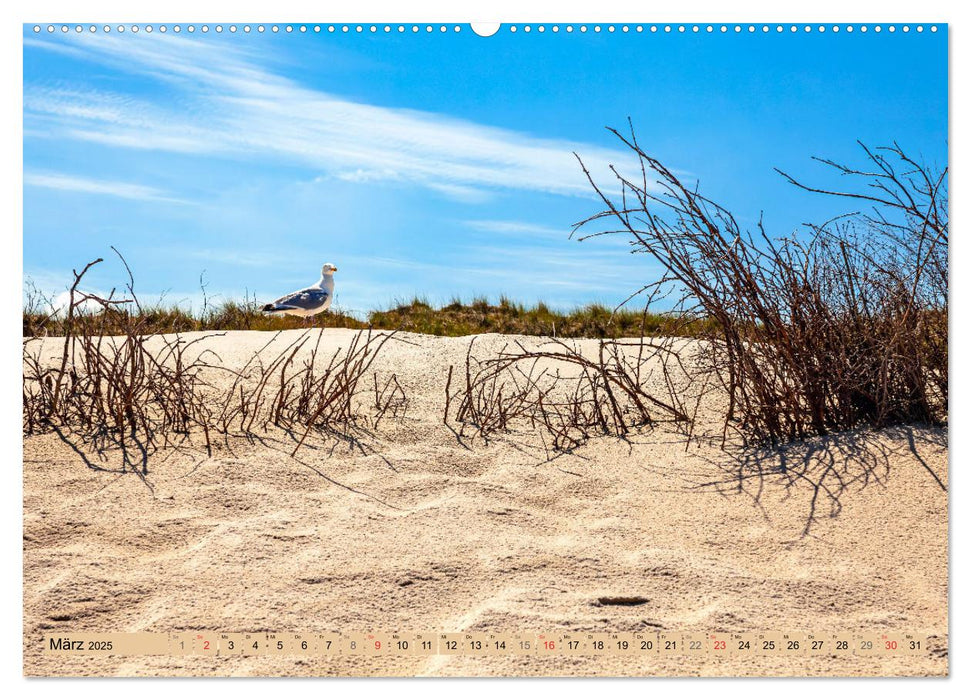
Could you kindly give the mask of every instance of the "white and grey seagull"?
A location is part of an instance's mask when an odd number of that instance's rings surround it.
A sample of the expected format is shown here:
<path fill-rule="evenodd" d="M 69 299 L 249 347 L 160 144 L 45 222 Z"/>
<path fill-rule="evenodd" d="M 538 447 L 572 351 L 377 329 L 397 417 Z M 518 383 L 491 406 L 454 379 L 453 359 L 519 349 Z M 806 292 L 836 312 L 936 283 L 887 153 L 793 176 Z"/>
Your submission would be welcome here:
<path fill-rule="evenodd" d="M 330 263 L 325 263 L 322 268 L 320 280 L 314 285 L 288 294 L 261 308 L 264 313 L 275 315 L 293 315 L 306 318 L 317 314 L 329 308 L 333 299 L 334 285 L 333 273 L 337 271 L 337 267 Z"/>

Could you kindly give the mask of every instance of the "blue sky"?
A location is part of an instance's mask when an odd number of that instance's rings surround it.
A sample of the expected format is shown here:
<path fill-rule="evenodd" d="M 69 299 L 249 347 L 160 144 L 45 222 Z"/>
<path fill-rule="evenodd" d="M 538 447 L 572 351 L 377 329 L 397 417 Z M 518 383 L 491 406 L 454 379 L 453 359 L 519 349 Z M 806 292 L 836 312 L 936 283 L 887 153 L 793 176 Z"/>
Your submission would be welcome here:
<path fill-rule="evenodd" d="M 776 166 L 814 183 L 833 184 L 833 175 L 809 159 L 813 155 L 859 163 L 858 139 L 875 146 L 895 140 L 913 154 L 942 165 L 947 159 L 947 37 L 945 27 L 935 33 L 687 33 L 501 32 L 490 38 L 477 37 L 465 26 L 461 32 L 243 34 L 73 33 L 24 31 L 24 275 L 51 293 L 65 289 L 72 269 L 98 256 L 106 259 L 87 285 L 102 292 L 126 281 L 108 246 L 120 248 L 135 272 L 141 298 L 198 305 L 203 271 L 210 296 L 271 298 L 315 280 L 323 262 L 337 263 L 337 305 L 356 314 L 417 294 L 439 303 L 455 296 L 498 295 L 568 307 L 589 302 L 615 304 L 660 274 L 647 257 L 631 255 L 622 239 L 569 240 L 572 224 L 600 210 L 571 152 L 577 151 L 603 181 L 610 163 L 626 169 L 633 162 L 604 127 L 623 127 L 631 116 L 643 147 L 734 212 L 742 226 L 753 226 L 762 213 L 770 235 L 788 235 L 804 222 L 825 220 L 848 205 L 797 191 L 772 170 Z"/>

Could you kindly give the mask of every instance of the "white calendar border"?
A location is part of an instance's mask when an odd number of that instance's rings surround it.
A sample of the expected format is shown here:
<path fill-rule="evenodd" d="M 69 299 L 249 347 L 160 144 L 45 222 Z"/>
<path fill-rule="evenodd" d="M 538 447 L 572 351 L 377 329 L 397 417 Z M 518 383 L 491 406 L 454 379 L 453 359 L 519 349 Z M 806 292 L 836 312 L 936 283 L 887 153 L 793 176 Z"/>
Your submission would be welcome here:
<path fill-rule="evenodd" d="M 4 160 L 3 192 L 9 230 L 0 272 L 7 298 L 20 298 L 22 268 L 22 75 L 22 23 L 29 22 L 90 20 L 107 21 L 231 21 L 426 22 L 506 21 L 519 23 L 545 21 L 617 23 L 760 22 L 804 23 L 951 22 L 951 124 L 968 121 L 967 90 L 959 91 L 957 85 L 968 80 L 968 56 L 971 52 L 971 23 L 964 23 L 957 4 L 939 0 L 863 2 L 853 3 L 842 0 L 815 0 L 808 4 L 749 0 L 660 3 L 626 0 L 531 2 L 520 0 L 481 0 L 477 5 L 439 0 L 328 2 L 301 0 L 274 0 L 271 6 L 228 1 L 172 0 L 155 6 L 126 0 L 54 0 L 43 2 L 8 2 L 3 10 L 3 32 Z M 589 681 L 492 681 L 384 681 L 366 688 L 359 681 L 341 680 L 314 687 L 314 680 L 287 680 L 287 690 L 295 694 L 375 691 L 394 699 L 414 693 L 437 698 L 458 693 L 473 698 L 554 692 L 561 696 L 590 698 L 608 692 L 620 695 L 666 693 L 680 697 L 721 695 L 776 698 L 780 692 L 794 698 L 866 692 L 929 692 L 956 696 L 965 680 L 961 677 L 948 681 L 933 681 L 933 688 L 917 688 L 915 682 L 839 680 L 797 682 L 754 680 L 653 680 L 646 686 L 635 680 Z M 232 692 L 235 699 L 264 696 L 268 689 L 265 683 L 214 684 L 212 680 L 169 681 L 24 681 L 21 676 L 22 632 L 22 479 L 16 463 L 23 453 L 16 404 L 18 376 L 1 375 L 4 412 L 3 454 L 8 455 L 5 474 L 3 589 L 7 602 L 2 611 L 2 680 L 21 679 L 17 690 L 32 697 L 68 697 L 79 693 L 124 698 L 136 693 L 147 700 L 186 693 L 211 696 Z M 969 415 L 968 371 L 955 362 L 951 410 L 951 462 L 964 466 L 970 430 L 962 429 Z M 951 357 L 967 357 L 970 293 L 959 275 L 951 280 L 954 315 L 950 337 Z M 951 166 L 971 161 L 963 134 L 951 133 Z M 971 264 L 970 246 L 959 237 L 952 244 L 953 271 Z M 951 596 L 952 650 L 955 628 L 966 629 L 966 609 L 959 597 Z M 3 345 L 5 367 L 18 367 L 20 341 L 10 333 Z M 965 508 L 951 508 L 951 543 L 966 530 Z M 967 200 L 963 177 L 958 178 L 951 196 L 952 220 Z M 951 592 L 968 581 L 965 561 L 952 559 Z M 15 329 L 16 304 L 3 305 L 4 328 Z M 960 469 L 949 475 L 951 484 L 960 484 Z M 949 667 L 960 670 L 952 655 Z"/>

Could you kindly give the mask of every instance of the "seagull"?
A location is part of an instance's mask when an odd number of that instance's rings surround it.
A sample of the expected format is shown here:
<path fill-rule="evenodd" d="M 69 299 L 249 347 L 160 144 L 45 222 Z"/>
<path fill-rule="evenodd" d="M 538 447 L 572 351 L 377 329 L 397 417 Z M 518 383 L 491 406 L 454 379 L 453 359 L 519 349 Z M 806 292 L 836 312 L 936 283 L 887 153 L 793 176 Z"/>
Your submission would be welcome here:
<path fill-rule="evenodd" d="M 333 273 L 337 271 L 337 267 L 329 262 L 322 267 L 320 280 L 314 285 L 288 294 L 262 307 L 262 312 L 273 315 L 293 315 L 306 318 L 317 314 L 329 308 L 332 302 L 334 287 Z"/>

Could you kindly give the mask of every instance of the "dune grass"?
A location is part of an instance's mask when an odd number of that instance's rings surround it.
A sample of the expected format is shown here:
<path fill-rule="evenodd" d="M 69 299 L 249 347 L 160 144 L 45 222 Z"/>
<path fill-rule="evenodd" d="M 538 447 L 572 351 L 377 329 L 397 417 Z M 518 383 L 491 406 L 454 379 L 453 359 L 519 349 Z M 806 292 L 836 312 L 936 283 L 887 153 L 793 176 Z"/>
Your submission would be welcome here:
<path fill-rule="evenodd" d="M 475 298 L 469 304 L 455 298 L 449 304 L 437 308 L 422 299 L 417 298 L 384 311 L 374 311 L 369 314 L 369 321 L 375 328 L 392 328 L 412 332 L 451 337 L 490 333 L 561 337 L 611 338 L 647 335 L 686 335 L 697 329 L 690 324 L 680 323 L 670 316 L 631 309 L 612 309 L 600 304 L 590 304 L 565 312 L 555 310 L 541 302 L 530 307 L 503 297 L 495 305 L 483 298 Z"/>
<path fill-rule="evenodd" d="M 309 322 L 297 317 L 265 315 L 257 302 L 229 300 L 194 313 L 176 306 L 142 306 L 140 310 L 129 308 L 112 308 L 96 313 L 98 324 L 109 335 L 120 335 L 134 323 L 141 333 L 149 334 L 237 330 L 274 331 L 305 328 L 312 323 L 315 327 L 363 329 L 369 327 L 451 337 L 492 333 L 563 337 L 612 338 L 646 335 L 694 335 L 708 325 L 701 321 L 686 323 L 663 314 L 627 309 L 614 310 L 601 304 L 590 304 L 566 312 L 554 310 L 544 303 L 528 306 L 503 297 L 496 304 L 479 297 L 467 303 L 457 298 L 438 308 L 421 298 L 396 303 L 387 309 L 368 312 L 366 321 L 337 309 L 331 309 Z M 28 304 L 23 309 L 23 337 L 64 335 L 64 319 L 43 313 L 38 304 Z"/>
<path fill-rule="evenodd" d="M 275 331 L 306 328 L 309 324 L 299 317 L 265 315 L 251 305 L 235 301 L 228 301 L 201 314 L 177 307 L 143 307 L 140 311 L 112 310 L 95 312 L 99 326 L 103 325 L 107 335 L 121 335 L 130 321 L 134 321 L 142 334 L 181 333 L 195 331 L 215 331 L 236 330 Z M 25 308 L 23 312 L 23 337 L 64 335 L 64 321 L 59 317 Z M 338 311 L 320 314 L 314 324 L 319 327 L 340 327 L 356 329 L 366 328 L 367 324 L 347 314 Z"/>

